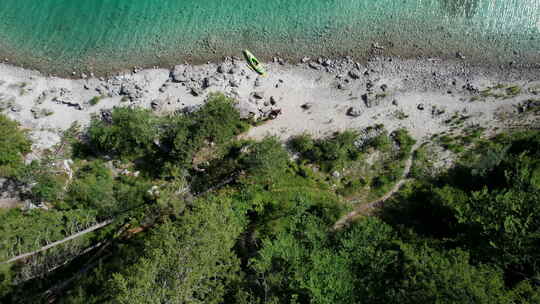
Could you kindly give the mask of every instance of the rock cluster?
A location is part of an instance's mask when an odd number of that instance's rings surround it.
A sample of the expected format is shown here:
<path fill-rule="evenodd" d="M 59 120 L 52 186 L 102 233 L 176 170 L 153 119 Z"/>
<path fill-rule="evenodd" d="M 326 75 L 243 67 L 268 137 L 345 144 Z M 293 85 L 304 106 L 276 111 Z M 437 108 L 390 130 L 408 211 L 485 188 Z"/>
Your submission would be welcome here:
<path fill-rule="evenodd" d="M 73 96 L 71 91 L 65 88 L 60 88 L 57 94 L 52 100 L 57 103 L 62 104 L 73 107 L 79 110 L 83 110 L 84 108 L 82 103 L 78 101 L 74 100 Z"/>

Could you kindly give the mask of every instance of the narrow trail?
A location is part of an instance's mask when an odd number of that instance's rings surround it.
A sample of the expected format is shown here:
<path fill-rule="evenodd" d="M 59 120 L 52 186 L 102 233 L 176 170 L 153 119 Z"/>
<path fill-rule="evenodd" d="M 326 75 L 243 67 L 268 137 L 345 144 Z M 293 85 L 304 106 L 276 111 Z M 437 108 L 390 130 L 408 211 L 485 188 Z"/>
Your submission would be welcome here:
<path fill-rule="evenodd" d="M 349 213 L 340 218 L 333 226 L 333 230 L 339 230 L 345 227 L 350 223 L 356 218 L 361 215 L 369 215 L 376 209 L 382 207 L 383 203 L 395 194 L 407 180 L 406 178 L 409 173 L 412 166 L 413 160 L 413 156 L 415 151 L 419 145 L 419 142 L 412 147 L 410 155 L 405 163 L 405 167 L 401 179 L 385 194 L 381 197 L 375 200 L 359 206 Z M 354 201 L 354 200 L 349 203 L 359 203 L 359 201 Z"/>
<path fill-rule="evenodd" d="M 58 241 L 53 242 L 34 251 L 25 253 L 14 257 L 6 261 L 0 262 L 0 264 L 5 264 L 17 261 L 54 247 L 71 240 L 106 226 L 112 223 L 114 219 L 110 219 L 105 221 L 104 221 L 90 227 L 70 236 Z"/>

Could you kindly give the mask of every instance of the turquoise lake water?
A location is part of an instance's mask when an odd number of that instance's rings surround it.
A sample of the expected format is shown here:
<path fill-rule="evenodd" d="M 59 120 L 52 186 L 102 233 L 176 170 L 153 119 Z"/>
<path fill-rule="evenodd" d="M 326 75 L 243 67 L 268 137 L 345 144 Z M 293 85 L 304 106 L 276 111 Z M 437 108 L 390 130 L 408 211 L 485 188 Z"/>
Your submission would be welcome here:
<path fill-rule="evenodd" d="M 136 65 L 170 65 L 186 61 L 197 62 L 217 59 L 227 55 L 238 55 L 241 49 L 248 48 L 265 60 L 277 54 L 293 58 L 308 55 L 336 56 L 341 55 L 368 56 L 372 43 L 383 45 L 387 54 L 412 56 L 423 55 L 450 56 L 458 51 L 486 61 L 507 60 L 518 54 L 523 60 L 538 61 L 540 57 L 540 0 L 287 0 L 22 0 L 0 0 L 0 55 L 20 65 L 29 66 L 50 72 L 65 72 L 75 70 L 111 71 Z"/>

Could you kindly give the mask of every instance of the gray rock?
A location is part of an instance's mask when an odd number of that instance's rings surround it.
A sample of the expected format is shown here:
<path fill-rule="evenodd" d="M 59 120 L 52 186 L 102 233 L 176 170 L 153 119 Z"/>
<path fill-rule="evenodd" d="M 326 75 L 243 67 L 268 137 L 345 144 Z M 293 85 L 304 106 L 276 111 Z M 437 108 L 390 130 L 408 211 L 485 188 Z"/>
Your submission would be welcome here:
<path fill-rule="evenodd" d="M 393 101 L 392 99 L 392 105 L 397 106 L 398 106 L 398 102 L 395 98 Z"/>
<path fill-rule="evenodd" d="M 465 56 L 463 55 L 464 54 L 458 51 L 457 53 L 456 51 L 456 58 L 464 60 L 462 59 L 465 59 Z"/>
<path fill-rule="evenodd" d="M 360 107 L 356 106 L 350 106 L 346 113 L 349 116 L 354 117 L 358 117 L 362 115 L 363 113 Z"/>
<path fill-rule="evenodd" d="M 45 91 L 43 92 L 36 98 L 35 103 L 38 104 L 43 104 L 47 98 L 48 96 L 47 92 Z"/>
<path fill-rule="evenodd" d="M 251 96 L 255 98 L 256 99 L 263 99 L 264 97 L 264 92 L 262 91 L 256 91 L 252 93 L 251 92 Z"/>
<path fill-rule="evenodd" d="M 310 68 L 317 70 L 320 70 L 321 68 L 321 66 L 315 62 L 311 61 L 313 62 L 309 62 L 309 64 L 308 64 Z"/>
<path fill-rule="evenodd" d="M 432 116 L 436 117 L 441 115 L 445 113 L 445 109 L 437 107 L 438 106 L 432 106 L 431 111 Z"/>
<path fill-rule="evenodd" d="M 366 83 L 366 89 L 369 91 L 371 91 L 374 86 L 373 82 L 370 78 Z"/>
<path fill-rule="evenodd" d="M 311 60 L 310 57 L 303 57 L 301 60 L 302 63 L 306 63 L 310 61 Z"/>
<path fill-rule="evenodd" d="M 322 64 L 323 66 L 328 67 L 333 65 L 333 61 L 329 59 L 327 59 L 323 61 Z"/>
<path fill-rule="evenodd" d="M 196 105 L 190 105 L 186 106 L 180 110 L 182 112 L 180 113 L 189 114 L 194 113 L 200 110 L 202 106 L 203 105 L 198 104 Z"/>
<path fill-rule="evenodd" d="M 203 78 L 201 87 L 203 88 L 201 89 L 206 89 L 212 86 L 214 83 L 212 79 L 213 78 L 208 77 L 204 77 L 206 78 Z"/>
<path fill-rule="evenodd" d="M 537 86 L 533 86 L 528 88 L 528 92 L 534 95 L 540 95 L 540 85 L 535 85 Z"/>
<path fill-rule="evenodd" d="M 378 43 L 373 43 L 372 46 L 372 48 L 380 50 L 384 50 L 384 47 L 382 46 Z"/>
<path fill-rule="evenodd" d="M 191 95 L 196 96 L 201 96 L 203 93 L 201 89 L 195 87 L 191 87 L 190 90 Z"/>
<path fill-rule="evenodd" d="M 374 97 L 370 94 L 366 93 L 361 96 L 363 101 L 367 108 L 372 108 L 370 107 L 378 106 L 380 103 L 379 99 L 378 99 Z"/>
<path fill-rule="evenodd" d="M 352 69 L 354 70 L 350 70 L 348 74 L 349 74 L 349 76 L 353 79 L 359 79 L 361 75 L 360 71 L 356 69 Z"/>
<path fill-rule="evenodd" d="M 518 112 L 521 113 L 529 111 L 538 111 L 536 110 L 540 109 L 540 100 L 532 99 L 525 101 L 517 105 L 518 108 Z"/>
<path fill-rule="evenodd" d="M 262 81 L 259 77 L 257 78 L 256 79 L 254 83 L 255 88 L 256 87 L 260 87 L 262 85 Z"/>
<path fill-rule="evenodd" d="M 151 101 L 150 105 L 152 110 L 156 111 L 160 111 L 163 107 L 165 103 L 165 101 L 163 100 L 155 99 Z"/>
<path fill-rule="evenodd" d="M 2 111 L 10 108 L 15 104 L 15 100 L 16 100 L 15 96 L 9 95 L 2 93 L 0 93 L 0 111 Z"/>
<path fill-rule="evenodd" d="M 301 105 L 301 108 L 304 110 L 308 110 L 312 108 L 313 107 L 313 103 L 307 102 L 309 103 L 305 103 Z"/>
<path fill-rule="evenodd" d="M 258 108 L 256 105 L 245 100 L 240 100 L 239 102 L 235 104 L 235 107 L 238 111 L 242 119 L 255 119 L 255 120 L 260 118 L 260 113 Z"/>
<path fill-rule="evenodd" d="M 108 124 L 112 124 L 113 121 L 112 116 L 112 109 L 102 109 L 100 112 L 100 116 L 102 121 L 108 123 Z"/>
<path fill-rule="evenodd" d="M 34 118 L 35 119 L 39 119 L 53 114 L 55 113 L 51 110 L 46 108 L 39 108 L 35 107 L 31 109 L 31 112 Z"/>
<path fill-rule="evenodd" d="M 186 82 L 190 80 L 188 76 L 191 69 L 191 66 L 187 65 L 178 65 L 174 67 L 170 73 L 171 79 L 175 82 Z"/>
<path fill-rule="evenodd" d="M 126 82 L 121 85 L 120 94 L 120 95 L 127 96 L 131 101 L 135 101 L 140 99 L 144 96 L 144 91 L 142 87 L 138 84 L 133 82 Z"/>
<path fill-rule="evenodd" d="M 339 84 L 338 82 L 337 88 L 341 90 L 345 90 L 350 88 L 349 87 L 348 83 L 344 82 L 340 82 Z"/>
<path fill-rule="evenodd" d="M 13 104 L 12 106 L 11 104 L 10 110 L 13 112 L 21 112 L 23 108 L 22 107 L 21 105 L 17 104 Z"/>
<path fill-rule="evenodd" d="M 277 103 L 277 101 L 275 97 L 273 96 L 271 96 L 270 99 L 270 105 L 276 105 Z"/>
<path fill-rule="evenodd" d="M 359 135 L 357 139 L 354 143 L 354 144 L 357 148 L 362 149 L 374 139 L 384 132 L 385 132 L 385 128 L 382 126 L 378 126 L 374 127 L 370 127 L 360 130 Z"/>
<path fill-rule="evenodd" d="M 232 87 L 239 87 L 240 85 L 240 81 L 237 79 L 233 79 L 229 80 L 229 85 Z"/>
<path fill-rule="evenodd" d="M 232 75 L 238 74 L 240 70 L 239 66 L 235 64 L 236 65 L 234 65 L 229 69 L 228 73 Z"/>

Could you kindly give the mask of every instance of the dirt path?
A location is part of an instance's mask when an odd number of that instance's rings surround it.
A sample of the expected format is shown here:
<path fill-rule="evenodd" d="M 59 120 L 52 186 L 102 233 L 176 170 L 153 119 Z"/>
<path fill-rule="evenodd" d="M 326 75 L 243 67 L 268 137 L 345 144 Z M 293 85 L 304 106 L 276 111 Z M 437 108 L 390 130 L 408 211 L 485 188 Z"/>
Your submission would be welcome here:
<path fill-rule="evenodd" d="M 339 230 L 345 227 L 350 223 L 356 218 L 361 215 L 369 215 L 376 209 L 382 207 L 383 203 L 387 200 L 400 189 L 403 184 L 407 181 L 407 176 L 409 173 L 412 166 L 413 160 L 413 156 L 415 151 L 420 144 L 418 143 L 413 146 L 410 156 L 406 161 L 404 170 L 401 179 L 392 187 L 393 188 L 381 197 L 373 201 L 360 205 L 352 211 L 339 219 L 333 226 L 333 230 Z M 354 203 L 357 204 L 361 202 L 357 201 L 350 201 L 350 203 Z"/>
<path fill-rule="evenodd" d="M 79 237 L 83 235 L 91 232 L 106 226 L 112 223 L 114 219 L 111 219 L 104 221 L 97 224 L 79 232 L 63 239 L 49 244 L 34 251 L 22 254 L 5 261 L 1 262 L 0 264 L 5 264 L 17 261 L 33 255 L 59 245 L 66 242 Z"/>

